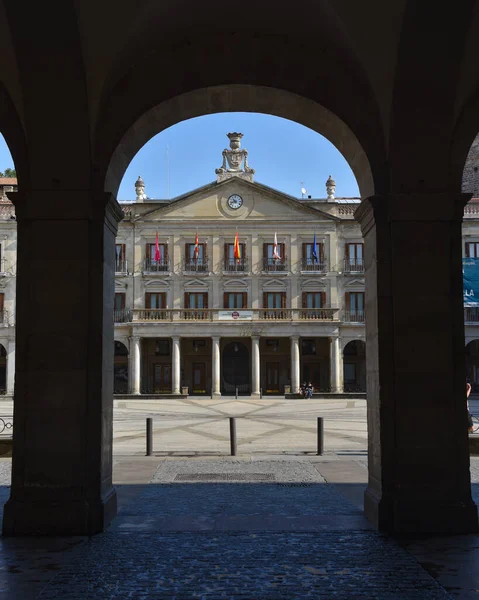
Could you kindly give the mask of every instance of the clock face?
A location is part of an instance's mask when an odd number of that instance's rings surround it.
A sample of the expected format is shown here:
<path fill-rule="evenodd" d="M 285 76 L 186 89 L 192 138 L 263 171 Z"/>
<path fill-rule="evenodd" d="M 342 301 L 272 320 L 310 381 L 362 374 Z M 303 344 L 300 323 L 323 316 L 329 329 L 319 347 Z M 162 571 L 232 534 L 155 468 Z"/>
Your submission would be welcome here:
<path fill-rule="evenodd" d="M 228 199 L 228 206 L 232 209 L 238 209 L 242 206 L 243 202 L 243 200 L 241 196 L 237 194 L 232 194 Z"/>

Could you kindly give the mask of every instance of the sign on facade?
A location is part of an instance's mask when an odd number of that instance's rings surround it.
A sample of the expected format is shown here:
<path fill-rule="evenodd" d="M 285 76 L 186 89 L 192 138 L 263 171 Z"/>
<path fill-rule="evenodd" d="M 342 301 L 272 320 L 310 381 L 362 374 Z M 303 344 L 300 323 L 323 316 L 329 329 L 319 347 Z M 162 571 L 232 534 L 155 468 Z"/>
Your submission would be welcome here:
<path fill-rule="evenodd" d="M 479 306 L 479 258 L 463 258 L 463 286 L 464 306 Z"/>
<path fill-rule="evenodd" d="M 247 310 L 225 310 L 223 311 L 219 311 L 218 316 L 219 320 L 237 321 L 252 320 L 253 316 L 253 311 Z"/>

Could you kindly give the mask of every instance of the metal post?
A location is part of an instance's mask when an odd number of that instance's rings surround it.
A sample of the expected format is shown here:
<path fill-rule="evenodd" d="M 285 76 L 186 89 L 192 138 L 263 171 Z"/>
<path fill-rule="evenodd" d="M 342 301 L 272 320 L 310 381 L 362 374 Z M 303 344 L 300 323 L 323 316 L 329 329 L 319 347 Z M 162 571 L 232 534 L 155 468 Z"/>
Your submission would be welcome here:
<path fill-rule="evenodd" d="M 324 427 L 323 418 L 318 416 L 317 421 L 317 455 L 321 455 L 323 454 L 324 446 Z"/>
<path fill-rule="evenodd" d="M 231 417 L 229 418 L 230 426 L 230 438 L 231 454 L 232 456 L 236 456 L 237 452 L 237 448 L 236 427 L 236 419 L 235 417 Z"/>
<path fill-rule="evenodd" d="M 146 418 L 146 456 L 152 456 L 153 452 L 153 419 L 151 418 Z"/>
<path fill-rule="evenodd" d="M 236 389 L 235 396 L 236 394 L 236 399 L 238 399 L 238 388 L 236 385 Z"/>
<path fill-rule="evenodd" d="M 263 396 L 262 392 L 262 388 L 260 388 L 260 398 L 261 400 Z"/>

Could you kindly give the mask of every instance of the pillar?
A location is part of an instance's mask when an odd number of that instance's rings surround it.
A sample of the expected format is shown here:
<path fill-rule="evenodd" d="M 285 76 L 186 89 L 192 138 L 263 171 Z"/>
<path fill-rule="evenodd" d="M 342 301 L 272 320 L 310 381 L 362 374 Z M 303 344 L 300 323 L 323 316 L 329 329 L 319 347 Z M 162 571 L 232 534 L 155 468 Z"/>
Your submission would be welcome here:
<path fill-rule="evenodd" d="M 129 339 L 131 340 L 130 346 L 131 350 L 130 349 L 129 364 L 130 368 L 132 385 L 131 390 L 132 394 L 141 394 L 141 338 L 138 336 L 133 336 Z"/>
<path fill-rule="evenodd" d="M 115 237 L 122 210 L 110 194 L 70 190 L 47 189 L 16 192 L 10 196 L 15 205 L 18 235 L 16 317 L 16 374 L 12 465 L 13 473 L 10 497 L 4 507 L 3 534 L 7 536 L 60 535 L 90 535 L 104 531 L 117 512 L 116 493 L 112 483 L 112 434 L 114 355 L 113 299 L 115 264 Z"/>
<path fill-rule="evenodd" d="M 15 372 L 15 340 L 10 340 L 8 344 L 7 366 L 6 381 L 6 388 L 7 394 L 14 394 Z"/>
<path fill-rule="evenodd" d="M 215 335 L 212 339 L 212 397 L 221 397 L 220 362 L 220 337 Z"/>
<path fill-rule="evenodd" d="M 180 339 L 177 335 L 172 338 L 172 394 L 180 394 L 180 380 L 181 376 L 180 363 Z"/>
<path fill-rule="evenodd" d="M 343 390 L 343 360 L 339 337 L 338 336 L 330 338 L 330 388 L 332 393 L 341 393 Z"/>
<path fill-rule="evenodd" d="M 291 337 L 291 393 L 297 393 L 300 385 L 300 362 L 299 339 L 298 335 Z"/>
<path fill-rule="evenodd" d="M 471 498 L 466 410 L 461 235 L 463 208 L 470 194 L 399 194 L 394 196 L 372 197 L 364 200 L 354 214 L 361 224 L 365 244 L 366 286 L 366 341 L 369 481 L 364 500 L 365 515 L 378 529 L 395 533 L 458 534 L 478 531 L 477 509 Z"/>
<path fill-rule="evenodd" d="M 252 352 L 252 396 L 259 398 L 260 396 L 260 336 L 251 336 Z"/>

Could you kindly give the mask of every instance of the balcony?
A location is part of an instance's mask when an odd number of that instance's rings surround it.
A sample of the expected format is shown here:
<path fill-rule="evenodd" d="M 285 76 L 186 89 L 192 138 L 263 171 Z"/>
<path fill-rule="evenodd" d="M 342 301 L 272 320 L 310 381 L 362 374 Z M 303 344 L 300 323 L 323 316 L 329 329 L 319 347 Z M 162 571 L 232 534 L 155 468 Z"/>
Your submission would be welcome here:
<path fill-rule="evenodd" d="M 355 311 L 343 311 L 343 322 L 350 323 L 365 323 L 365 311 L 363 310 L 357 310 Z"/>
<path fill-rule="evenodd" d="M 164 258 L 159 260 L 149 259 L 144 260 L 143 268 L 143 272 L 148 273 L 169 273 L 169 262 L 167 258 Z"/>
<path fill-rule="evenodd" d="M 268 258 L 263 258 L 263 272 L 282 273 L 287 273 L 287 263 L 286 259 L 282 258 L 278 259 Z"/>
<path fill-rule="evenodd" d="M 115 273 L 118 274 L 128 274 L 128 265 L 126 260 L 116 260 L 115 263 Z"/>
<path fill-rule="evenodd" d="M 229 322 L 219 318 L 219 313 L 230 312 L 226 309 L 124 309 L 125 313 L 125 318 L 129 318 L 136 322 L 152 322 L 156 321 L 169 322 L 193 322 Z M 247 318 L 241 319 L 241 322 L 250 321 L 337 321 L 335 314 L 340 310 L 336 308 L 306 309 L 276 309 L 262 308 L 260 309 L 238 309 L 238 311 L 230 311 L 246 314 Z M 115 323 L 126 322 L 115 320 Z M 119 314 L 118 317 L 124 316 Z M 233 316 L 231 320 L 235 320 Z"/>
<path fill-rule="evenodd" d="M 464 321 L 467 323 L 475 323 L 479 324 L 479 307 L 464 307 Z"/>
<path fill-rule="evenodd" d="M 248 271 L 248 264 L 246 258 L 242 258 L 238 259 L 225 259 L 223 269 L 224 273 L 230 274 L 235 273 L 243 273 Z"/>
<path fill-rule="evenodd" d="M 364 273 L 365 268 L 363 259 L 356 259 L 344 258 L 344 266 L 343 273 Z"/>
<path fill-rule="evenodd" d="M 301 271 L 306 272 L 326 273 L 328 270 L 328 266 L 326 261 L 317 261 L 310 258 L 303 258 L 301 262 Z"/>
<path fill-rule="evenodd" d="M 132 321 L 132 313 L 131 309 L 127 308 L 122 308 L 124 309 L 116 309 L 112 312 L 114 312 L 114 323 L 128 323 Z"/>
<path fill-rule="evenodd" d="M 208 265 L 208 261 L 207 257 L 202 259 L 193 260 L 195 259 L 189 259 L 184 261 L 184 272 L 199 273 L 209 273 Z"/>

